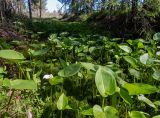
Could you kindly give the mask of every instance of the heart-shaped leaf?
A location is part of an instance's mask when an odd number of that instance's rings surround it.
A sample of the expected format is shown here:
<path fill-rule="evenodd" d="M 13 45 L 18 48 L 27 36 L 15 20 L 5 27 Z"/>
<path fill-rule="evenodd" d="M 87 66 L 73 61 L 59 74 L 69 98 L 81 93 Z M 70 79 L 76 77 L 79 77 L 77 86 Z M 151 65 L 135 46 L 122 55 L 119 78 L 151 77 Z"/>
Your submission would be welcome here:
<path fill-rule="evenodd" d="M 148 53 L 146 53 L 140 56 L 140 61 L 141 63 L 146 65 L 149 58 L 149 57 Z"/>
<path fill-rule="evenodd" d="M 154 33 L 153 39 L 156 41 L 160 41 L 160 32 L 159 32 L 155 34 Z"/>
<path fill-rule="evenodd" d="M 96 71 L 98 67 L 98 66 L 91 63 L 81 62 L 82 67 L 83 67 L 88 70 Z"/>
<path fill-rule="evenodd" d="M 152 76 L 155 80 L 160 81 L 160 70 L 154 70 L 154 72 Z"/>
<path fill-rule="evenodd" d="M 130 117 L 133 118 L 146 118 L 146 117 L 143 112 L 137 111 L 133 111 L 130 113 Z"/>
<path fill-rule="evenodd" d="M 137 60 L 134 58 L 130 56 L 125 56 L 123 57 L 125 60 L 126 61 L 132 65 L 134 67 L 136 67 L 137 64 Z"/>
<path fill-rule="evenodd" d="M 106 118 L 105 114 L 102 109 L 99 105 L 95 105 L 93 108 L 93 113 L 95 118 Z"/>
<path fill-rule="evenodd" d="M 138 79 L 140 79 L 140 72 L 132 68 L 130 68 L 128 69 L 131 75 Z"/>
<path fill-rule="evenodd" d="M 117 87 L 115 78 L 114 73 L 113 71 L 107 68 L 103 67 L 99 67 L 98 71 L 96 73 L 95 77 L 95 81 L 97 88 L 99 92 L 103 97 L 107 97 L 109 95 L 113 95 L 115 92 Z"/>
<path fill-rule="evenodd" d="M 99 105 L 95 105 L 93 108 L 93 113 L 95 118 L 119 118 L 118 115 L 118 111 L 113 107 L 109 106 L 105 106 L 103 110 Z"/>
<path fill-rule="evenodd" d="M 131 95 L 130 97 L 128 91 L 122 88 L 120 88 L 120 92 L 119 93 L 120 95 L 127 104 L 131 105 L 133 102 L 132 98 L 131 100 Z"/>
<path fill-rule="evenodd" d="M 57 106 L 58 110 L 60 110 L 71 109 L 71 108 L 68 104 L 68 100 L 67 96 L 63 93 L 62 94 L 59 98 L 57 102 Z"/>
<path fill-rule="evenodd" d="M 62 77 L 67 77 L 72 76 L 78 73 L 81 67 L 81 65 L 79 64 L 73 64 L 71 65 L 70 65 L 66 67 L 62 70 L 59 71 L 58 75 Z"/>
<path fill-rule="evenodd" d="M 104 106 L 104 110 L 106 117 L 107 118 L 120 118 L 118 116 L 118 112 L 115 108 L 110 106 L 106 106 L 105 108 Z"/>
<path fill-rule="evenodd" d="M 132 51 L 132 50 L 129 46 L 125 45 L 118 45 L 119 48 L 128 53 L 131 53 Z"/>
<path fill-rule="evenodd" d="M 50 79 L 49 78 L 49 83 L 52 85 L 56 85 L 60 83 L 63 83 L 63 78 L 58 76 L 56 76 L 54 77 Z"/>

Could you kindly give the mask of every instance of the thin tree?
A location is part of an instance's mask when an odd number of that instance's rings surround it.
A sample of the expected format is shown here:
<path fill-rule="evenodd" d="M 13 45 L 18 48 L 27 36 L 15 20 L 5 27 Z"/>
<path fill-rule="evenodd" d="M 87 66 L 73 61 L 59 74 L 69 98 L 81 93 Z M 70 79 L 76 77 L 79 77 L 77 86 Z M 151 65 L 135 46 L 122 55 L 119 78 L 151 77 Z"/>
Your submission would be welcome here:
<path fill-rule="evenodd" d="M 39 3 L 39 9 L 40 19 L 42 16 L 42 0 L 40 0 Z"/>
<path fill-rule="evenodd" d="M 32 11 L 31 4 L 31 0 L 28 0 L 28 4 L 29 12 L 29 17 L 32 21 Z"/>
<path fill-rule="evenodd" d="M 133 18 L 137 15 L 138 9 L 138 0 L 132 0 L 132 8 L 131 12 L 132 14 L 132 18 Z"/>

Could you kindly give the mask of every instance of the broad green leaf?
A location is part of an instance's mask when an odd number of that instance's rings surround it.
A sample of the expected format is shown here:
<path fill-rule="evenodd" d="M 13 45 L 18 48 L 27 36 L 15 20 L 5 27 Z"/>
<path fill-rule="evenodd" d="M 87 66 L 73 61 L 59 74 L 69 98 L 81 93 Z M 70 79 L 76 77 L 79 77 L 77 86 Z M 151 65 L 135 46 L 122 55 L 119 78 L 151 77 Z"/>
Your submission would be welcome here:
<path fill-rule="evenodd" d="M 67 63 L 62 59 L 59 59 L 61 64 L 63 68 L 67 67 Z"/>
<path fill-rule="evenodd" d="M 153 39 L 156 41 L 160 41 L 160 32 L 159 32 L 155 34 L 154 33 Z"/>
<path fill-rule="evenodd" d="M 81 66 L 88 70 L 96 71 L 98 67 L 98 66 L 91 63 L 82 62 L 79 64 L 83 65 Z"/>
<path fill-rule="evenodd" d="M 59 98 L 57 102 L 57 106 L 58 110 L 63 110 L 68 109 L 68 100 L 67 96 L 63 93 L 62 94 Z"/>
<path fill-rule="evenodd" d="M 123 57 L 125 60 L 126 61 L 132 65 L 134 67 L 136 67 L 137 64 L 137 60 L 134 58 L 130 56 L 125 56 Z"/>
<path fill-rule="evenodd" d="M 160 101 L 156 101 L 153 103 L 157 106 L 160 106 Z"/>
<path fill-rule="evenodd" d="M 130 117 L 133 118 L 146 118 L 143 112 L 137 111 L 133 111 L 130 113 Z"/>
<path fill-rule="evenodd" d="M 23 56 L 24 55 L 16 51 L 12 50 L 0 50 L 0 57 L 5 59 L 14 60 L 22 60 L 26 58 Z"/>
<path fill-rule="evenodd" d="M 150 106 L 156 109 L 157 109 L 153 102 L 151 101 L 143 95 L 139 95 L 138 98 L 139 100 L 144 102 Z"/>
<path fill-rule="evenodd" d="M 130 97 L 128 91 L 122 88 L 120 88 L 120 92 L 119 93 L 120 95 L 127 104 L 131 105 L 133 102 L 132 98 L 131 100 L 131 95 Z"/>
<path fill-rule="evenodd" d="M 89 108 L 89 109 L 82 110 L 81 113 L 83 115 L 88 116 L 92 116 L 93 114 L 93 108 Z"/>
<path fill-rule="evenodd" d="M 154 86 L 150 85 L 141 83 L 131 83 L 133 84 L 125 82 L 122 86 L 126 89 L 128 90 L 130 96 L 131 95 L 135 95 L 146 94 L 150 94 L 155 93 L 159 90 Z"/>
<path fill-rule="evenodd" d="M 102 109 L 99 105 L 94 105 L 93 109 L 93 113 L 95 118 L 106 118 L 105 114 Z"/>
<path fill-rule="evenodd" d="M 66 67 L 62 70 L 59 71 L 58 75 L 62 77 L 67 77 L 72 76 L 78 73 L 81 67 L 81 65 L 79 64 L 73 64 L 71 65 L 70 65 Z"/>
<path fill-rule="evenodd" d="M 46 54 L 48 51 L 48 49 L 40 49 L 42 50 L 33 51 L 32 54 L 34 56 L 40 56 Z"/>
<path fill-rule="evenodd" d="M 148 53 L 146 53 L 140 56 L 140 61 L 141 63 L 146 65 L 149 58 L 149 57 Z"/>
<path fill-rule="evenodd" d="M 125 45 L 118 45 L 119 48 L 128 53 L 131 53 L 132 51 L 132 50 L 129 46 Z"/>
<path fill-rule="evenodd" d="M 95 105 L 93 108 L 93 113 L 95 118 L 119 118 L 118 115 L 118 111 L 113 107 L 109 106 L 105 106 L 103 110 L 99 105 Z"/>
<path fill-rule="evenodd" d="M 158 70 L 154 70 L 154 72 L 152 76 L 155 80 L 160 81 L 160 71 Z"/>
<path fill-rule="evenodd" d="M 37 87 L 36 83 L 32 80 L 13 80 L 11 81 L 10 82 L 12 90 L 13 89 L 17 89 L 21 90 L 26 89 L 37 89 Z"/>
<path fill-rule="evenodd" d="M 3 85 L 1 86 L 8 87 L 10 88 L 11 86 L 10 80 L 8 79 L 4 79 L 3 81 Z"/>
<path fill-rule="evenodd" d="M 4 69 L 5 68 L 0 67 L 0 74 L 5 73 L 6 73 Z"/>
<path fill-rule="evenodd" d="M 130 45 L 133 45 L 134 44 L 133 40 L 129 39 L 128 41 L 127 39 L 127 43 Z"/>
<path fill-rule="evenodd" d="M 131 75 L 138 79 L 140 79 L 140 72 L 132 68 L 130 68 L 128 69 Z"/>
<path fill-rule="evenodd" d="M 158 116 L 151 117 L 154 118 L 160 118 L 160 115 L 156 115 Z"/>
<path fill-rule="evenodd" d="M 96 73 L 95 77 L 95 81 L 97 88 L 99 92 L 103 97 L 107 97 L 109 95 L 113 95 L 115 92 L 117 87 L 115 78 L 114 73 L 113 71 L 104 67 L 99 67 L 98 71 Z"/>
<path fill-rule="evenodd" d="M 115 108 L 110 106 L 106 106 L 105 108 L 104 106 L 104 110 L 106 117 L 107 118 L 120 118 L 118 116 L 118 112 Z"/>
<path fill-rule="evenodd" d="M 92 52 L 97 48 L 95 47 L 90 47 L 89 50 L 90 53 L 94 53 Z"/>
<path fill-rule="evenodd" d="M 56 85 L 60 83 L 63 83 L 63 78 L 58 76 L 57 76 L 55 77 L 54 77 L 50 79 L 49 78 L 49 83 L 52 85 Z"/>
<path fill-rule="evenodd" d="M 138 43 L 138 48 L 144 48 L 144 46 L 142 42 L 140 40 Z"/>

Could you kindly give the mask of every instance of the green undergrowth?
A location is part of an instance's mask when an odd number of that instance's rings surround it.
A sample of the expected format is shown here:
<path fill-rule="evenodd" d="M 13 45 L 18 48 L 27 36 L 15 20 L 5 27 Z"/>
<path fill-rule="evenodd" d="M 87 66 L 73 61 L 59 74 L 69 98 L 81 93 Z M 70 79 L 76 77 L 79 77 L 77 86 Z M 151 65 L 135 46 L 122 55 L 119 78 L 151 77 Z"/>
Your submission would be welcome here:
<path fill-rule="evenodd" d="M 160 108 L 160 46 L 160 33 L 156 33 L 151 40 L 138 39 L 132 40 L 130 39 L 124 40 L 120 38 L 111 38 L 106 36 L 94 34 L 94 30 L 90 30 L 90 27 L 86 28 L 80 23 L 69 23 L 53 20 L 38 21 L 35 19 L 32 25 L 33 29 L 26 31 L 31 36 L 31 40 L 27 41 L 19 40 L 15 40 L 8 42 L 2 39 L 0 49 L 0 117 L 5 118 L 22 118 L 32 114 L 36 118 L 115 118 L 159 118 Z M 50 36 L 46 38 L 48 34 Z"/>

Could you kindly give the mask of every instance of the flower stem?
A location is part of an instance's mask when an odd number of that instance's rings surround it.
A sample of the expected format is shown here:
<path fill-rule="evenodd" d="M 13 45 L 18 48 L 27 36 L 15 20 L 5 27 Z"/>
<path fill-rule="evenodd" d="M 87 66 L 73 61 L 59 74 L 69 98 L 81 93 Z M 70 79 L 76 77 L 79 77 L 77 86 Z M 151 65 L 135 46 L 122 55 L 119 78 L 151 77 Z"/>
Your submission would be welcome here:
<path fill-rule="evenodd" d="M 63 111 L 61 109 L 60 114 L 60 118 L 62 118 L 63 115 Z"/>

